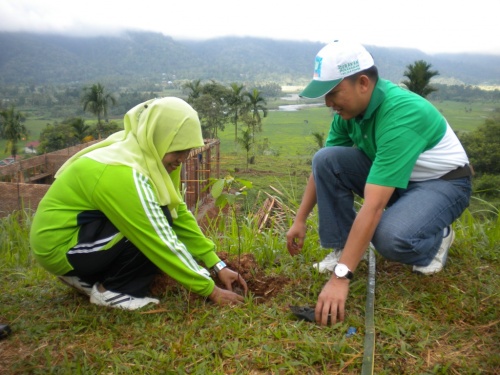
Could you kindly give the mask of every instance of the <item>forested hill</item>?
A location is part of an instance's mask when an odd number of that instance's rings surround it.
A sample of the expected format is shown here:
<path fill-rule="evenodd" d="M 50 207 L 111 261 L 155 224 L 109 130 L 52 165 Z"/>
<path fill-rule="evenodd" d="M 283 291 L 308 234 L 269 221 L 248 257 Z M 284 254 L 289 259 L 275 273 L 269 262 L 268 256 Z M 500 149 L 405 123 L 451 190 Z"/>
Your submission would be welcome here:
<path fill-rule="evenodd" d="M 308 81 L 312 75 L 314 56 L 324 44 L 320 43 L 253 38 L 228 37 L 202 41 L 176 40 L 158 33 L 142 32 L 128 32 L 119 37 L 73 37 L 57 35 L 0 32 L 0 84 L 58 84 L 76 82 L 114 81 L 125 84 L 145 80 L 156 80 L 176 81 L 180 80 L 211 79 L 221 82 L 263 82 L 270 81 L 282 84 L 300 85 Z M 450 83 L 479 84 L 500 84 L 500 55 L 459 54 L 445 54 L 429 55 L 415 49 L 388 48 L 365 46 L 373 55 L 382 77 L 399 82 L 407 65 L 421 59 L 432 65 L 432 69 L 440 72 L 439 78 Z"/>

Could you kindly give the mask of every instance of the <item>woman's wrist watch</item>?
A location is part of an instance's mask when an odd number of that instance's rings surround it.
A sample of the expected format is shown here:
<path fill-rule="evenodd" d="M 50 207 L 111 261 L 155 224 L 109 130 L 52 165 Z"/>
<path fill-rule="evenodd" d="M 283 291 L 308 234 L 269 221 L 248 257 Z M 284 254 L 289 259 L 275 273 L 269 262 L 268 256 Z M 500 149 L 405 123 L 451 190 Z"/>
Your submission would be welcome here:
<path fill-rule="evenodd" d="M 223 261 L 219 261 L 219 262 L 215 264 L 212 268 L 215 272 L 217 274 L 223 269 L 227 267 L 227 266 Z"/>

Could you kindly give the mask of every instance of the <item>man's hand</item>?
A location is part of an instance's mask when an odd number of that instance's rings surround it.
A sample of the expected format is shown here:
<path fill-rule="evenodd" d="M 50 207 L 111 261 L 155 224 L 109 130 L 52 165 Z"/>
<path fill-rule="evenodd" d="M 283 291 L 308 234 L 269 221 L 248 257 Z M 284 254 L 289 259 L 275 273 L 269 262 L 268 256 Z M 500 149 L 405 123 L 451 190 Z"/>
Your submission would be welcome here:
<path fill-rule="evenodd" d="M 243 303 L 244 297 L 238 294 L 231 291 L 220 288 L 215 286 L 213 291 L 208 298 L 213 302 L 219 305 L 236 304 Z"/>
<path fill-rule="evenodd" d="M 328 317 L 331 316 L 331 324 L 333 325 L 337 323 L 337 321 L 343 321 L 345 314 L 345 302 L 346 302 L 349 289 L 349 279 L 340 279 L 333 275 L 331 279 L 324 286 L 318 298 L 318 301 L 315 310 L 315 319 L 317 323 L 326 326 L 328 323 Z"/>
<path fill-rule="evenodd" d="M 293 224 L 287 234 L 287 248 L 291 256 L 299 254 L 302 249 L 304 244 L 304 240 L 306 236 L 307 228 L 306 222 L 309 215 L 312 211 L 317 202 L 316 197 L 316 187 L 313 174 L 311 173 L 308 180 L 302 200 L 298 210 Z"/>
<path fill-rule="evenodd" d="M 307 228 L 305 223 L 295 221 L 287 233 L 287 248 L 289 252 L 292 256 L 299 254 L 303 247 L 304 241 L 306 234 Z"/>
<path fill-rule="evenodd" d="M 235 283 L 239 284 L 242 288 L 245 296 L 248 291 L 248 287 L 245 281 L 238 272 L 237 273 L 226 267 L 221 270 L 217 275 L 219 279 L 224 285 L 227 290 L 233 291 L 233 284 Z"/>

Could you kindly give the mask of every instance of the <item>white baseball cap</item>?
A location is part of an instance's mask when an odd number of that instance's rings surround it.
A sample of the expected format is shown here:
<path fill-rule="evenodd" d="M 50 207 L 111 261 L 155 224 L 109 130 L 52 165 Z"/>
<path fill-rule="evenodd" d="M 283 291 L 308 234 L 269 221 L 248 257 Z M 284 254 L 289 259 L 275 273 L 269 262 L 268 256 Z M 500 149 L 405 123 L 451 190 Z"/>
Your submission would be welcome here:
<path fill-rule="evenodd" d="M 313 79 L 298 96 L 313 99 L 324 96 L 340 83 L 344 78 L 352 75 L 369 68 L 374 65 L 374 61 L 370 53 L 360 44 L 353 42 L 344 42 L 336 40 L 328 44 L 319 51 L 315 58 L 315 62 Z"/>

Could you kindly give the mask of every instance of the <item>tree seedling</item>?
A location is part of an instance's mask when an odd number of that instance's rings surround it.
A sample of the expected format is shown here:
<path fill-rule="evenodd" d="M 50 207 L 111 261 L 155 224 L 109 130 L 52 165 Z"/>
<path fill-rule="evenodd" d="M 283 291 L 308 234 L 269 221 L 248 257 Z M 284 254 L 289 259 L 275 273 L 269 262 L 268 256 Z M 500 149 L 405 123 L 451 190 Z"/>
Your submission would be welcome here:
<path fill-rule="evenodd" d="M 215 200 L 215 205 L 221 210 L 228 205 L 230 207 L 232 215 L 236 221 L 238 241 L 238 268 L 237 272 L 239 273 L 241 252 L 240 221 L 236 212 L 237 204 L 237 198 L 246 197 L 248 190 L 252 188 L 252 182 L 242 179 L 236 178 L 228 174 L 226 177 L 219 179 L 210 179 L 209 183 L 204 190 L 211 188 L 210 193 Z"/>

